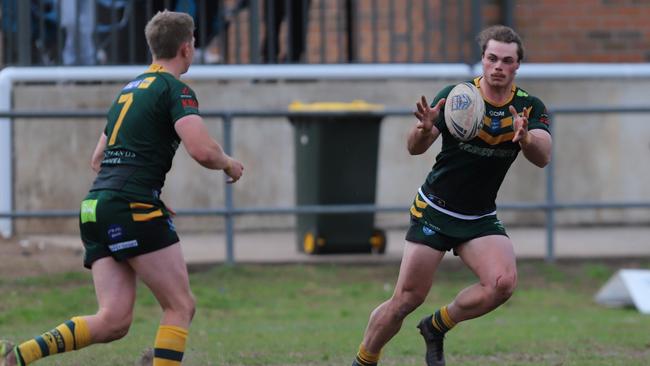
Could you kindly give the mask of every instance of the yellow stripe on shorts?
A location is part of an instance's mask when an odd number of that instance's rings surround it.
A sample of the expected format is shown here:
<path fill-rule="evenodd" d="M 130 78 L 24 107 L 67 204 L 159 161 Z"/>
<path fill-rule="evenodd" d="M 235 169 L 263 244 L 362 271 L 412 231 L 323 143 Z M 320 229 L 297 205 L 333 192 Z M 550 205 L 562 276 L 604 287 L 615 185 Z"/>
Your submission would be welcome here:
<path fill-rule="evenodd" d="M 421 218 L 423 216 L 422 212 L 419 212 L 413 204 L 410 209 L 410 213 L 414 216 L 418 218 Z"/>
<path fill-rule="evenodd" d="M 163 213 L 161 209 L 156 210 L 149 213 L 133 213 L 132 215 L 133 221 L 140 222 L 144 221 L 148 221 L 154 218 L 163 216 Z"/>
<path fill-rule="evenodd" d="M 154 205 L 145 203 L 135 202 L 133 202 L 129 204 L 129 205 L 131 209 L 149 209 L 154 208 Z"/>
<path fill-rule="evenodd" d="M 420 200 L 420 197 L 418 193 L 415 198 L 415 204 L 418 208 L 422 209 L 427 207 L 429 205 L 424 201 Z"/>

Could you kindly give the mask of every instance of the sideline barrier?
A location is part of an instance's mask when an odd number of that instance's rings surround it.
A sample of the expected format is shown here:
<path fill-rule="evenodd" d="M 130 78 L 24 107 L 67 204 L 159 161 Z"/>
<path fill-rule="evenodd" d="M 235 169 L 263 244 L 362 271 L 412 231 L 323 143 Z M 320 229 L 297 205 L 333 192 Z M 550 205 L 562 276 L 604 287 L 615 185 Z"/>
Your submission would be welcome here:
<path fill-rule="evenodd" d="M 7 67 L 0 72 L 0 89 L 7 92 L 0 94 L 0 235 L 9 238 L 12 234 L 12 218 L 31 217 L 70 217 L 78 215 L 76 211 L 51 210 L 47 211 L 19 212 L 13 210 L 13 155 L 12 126 L 13 118 L 60 118 L 103 117 L 104 111 L 16 112 L 12 111 L 13 88 L 16 83 L 33 82 L 118 81 L 126 81 L 143 70 L 146 66 L 133 66 L 97 67 Z M 411 64 L 365 65 L 354 64 L 350 65 L 281 65 L 265 66 L 243 65 L 217 67 L 197 65 L 187 74 L 187 78 L 197 80 L 238 80 L 261 79 L 315 80 L 343 79 L 350 80 L 391 79 L 457 79 L 470 78 L 480 71 L 480 65 L 450 64 Z M 347 213 L 372 212 L 395 212 L 409 209 L 402 207 L 379 207 L 372 205 L 342 205 L 283 207 L 235 208 L 232 199 L 232 187 L 225 185 L 225 197 L 226 207 L 217 209 L 179 211 L 184 215 L 220 215 L 226 218 L 227 256 L 228 263 L 234 263 L 233 249 L 234 237 L 233 219 L 235 215 L 258 214 Z M 523 64 L 518 77 L 534 79 L 615 78 L 650 77 L 650 64 Z M 554 261 L 555 210 L 564 209 L 639 208 L 650 208 L 650 202 L 556 202 L 554 188 L 554 164 L 553 159 L 546 169 L 546 198 L 544 202 L 533 204 L 523 204 L 515 203 L 498 205 L 501 210 L 542 210 L 546 211 L 547 251 L 546 260 Z M 221 117 L 224 122 L 224 150 L 229 154 L 232 150 L 232 120 L 236 117 L 258 117 L 262 118 L 291 117 L 291 112 L 281 111 L 253 112 L 252 111 L 205 111 L 201 114 L 210 117 Z M 650 113 L 650 106 L 631 107 L 557 108 L 548 110 L 552 114 L 627 113 Z M 382 111 L 373 111 L 379 116 L 411 116 L 412 110 L 387 109 Z M 314 116 L 330 116 L 336 112 L 326 113 L 313 113 Z"/>

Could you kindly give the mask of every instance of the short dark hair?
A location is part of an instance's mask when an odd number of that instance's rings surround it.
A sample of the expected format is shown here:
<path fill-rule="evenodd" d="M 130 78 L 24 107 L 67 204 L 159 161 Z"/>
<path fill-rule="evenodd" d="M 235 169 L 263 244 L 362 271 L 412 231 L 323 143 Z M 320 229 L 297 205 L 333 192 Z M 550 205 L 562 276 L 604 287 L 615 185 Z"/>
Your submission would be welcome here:
<path fill-rule="evenodd" d="M 518 62 L 522 61 L 524 57 L 524 48 L 520 37 L 512 28 L 502 25 L 494 25 L 484 29 L 478 34 L 477 41 L 481 50 L 481 56 L 485 55 L 484 54 L 489 40 L 493 40 L 505 43 L 516 43 L 518 47 L 517 52 Z"/>
<path fill-rule="evenodd" d="M 174 12 L 165 10 L 152 17 L 145 27 L 145 34 L 148 45 L 153 57 L 159 59 L 171 59 L 175 57 L 181 45 L 185 42 L 192 42 L 194 27 L 194 22 L 192 17 L 186 13 Z"/>

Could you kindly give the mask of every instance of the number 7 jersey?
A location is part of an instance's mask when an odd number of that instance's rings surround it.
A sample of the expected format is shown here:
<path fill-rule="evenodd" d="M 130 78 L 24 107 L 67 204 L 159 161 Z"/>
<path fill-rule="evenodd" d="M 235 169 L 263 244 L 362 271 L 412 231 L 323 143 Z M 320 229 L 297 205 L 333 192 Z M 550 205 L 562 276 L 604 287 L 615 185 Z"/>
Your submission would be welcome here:
<path fill-rule="evenodd" d="M 107 116 L 107 124 L 104 132 L 107 138 L 107 142 L 100 170 L 91 190 L 109 189 L 147 195 L 159 195 L 164 183 L 166 173 L 170 170 L 173 158 L 180 142 L 180 138 L 174 128 L 175 122 L 186 115 L 199 114 L 198 103 L 195 94 L 191 88 L 158 65 L 152 64 L 147 71 L 134 79 L 124 86 L 109 109 Z"/>

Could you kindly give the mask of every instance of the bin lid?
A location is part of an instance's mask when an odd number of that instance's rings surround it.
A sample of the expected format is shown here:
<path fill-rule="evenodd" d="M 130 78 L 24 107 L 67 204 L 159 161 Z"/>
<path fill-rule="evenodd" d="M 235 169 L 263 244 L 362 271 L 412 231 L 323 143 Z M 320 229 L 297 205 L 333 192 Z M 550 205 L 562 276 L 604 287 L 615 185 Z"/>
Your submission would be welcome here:
<path fill-rule="evenodd" d="M 372 104 L 362 100 L 354 100 L 350 102 L 324 102 L 304 103 L 300 101 L 294 101 L 289 105 L 288 110 L 294 112 L 304 112 L 308 111 L 312 112 L 321 111 L 325 112 L 330 111 L 357 111 L 362 112 L 383 110 L 385 105 L 379 104 Z"/>

